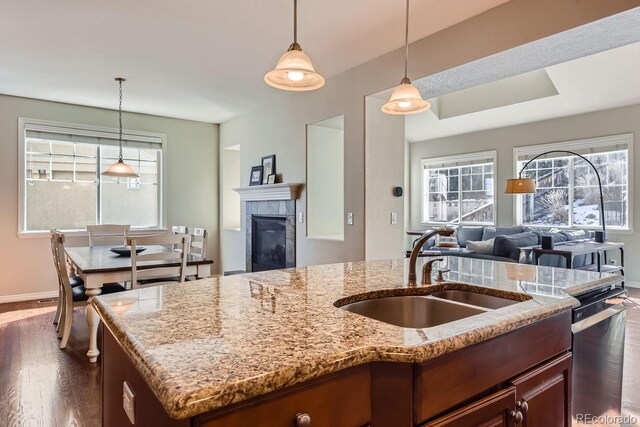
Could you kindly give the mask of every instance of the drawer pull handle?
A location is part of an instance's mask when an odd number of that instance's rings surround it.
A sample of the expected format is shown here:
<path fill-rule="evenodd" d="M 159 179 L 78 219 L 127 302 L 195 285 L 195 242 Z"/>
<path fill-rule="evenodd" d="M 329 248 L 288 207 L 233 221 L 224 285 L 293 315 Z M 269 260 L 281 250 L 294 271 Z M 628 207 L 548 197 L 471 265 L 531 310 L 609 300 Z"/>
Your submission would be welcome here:
<path fill-rule="evenodd" d="M 309 414 L 305 413 L 297 413 L 295 417 L 295 427 L 307 427 L 311 426 L 311 418 Z"/>
<path fill-rule="evenodd" d="M 523 413 L 521 414 L 526 414 L 529 408 L 528 409 L 528 404 L 523 398 L 522 402 L 518 401 L 516 404 L 516 407 Z"/>
<path fill-rule="evenodd" d="M 517 411 L 511 411 L 510 415 L 514 420 L 516 424 L 517 424 L 521 423 L 523 419 L 523 415 L 521 411 L 519 410 L 515 410 Z"/>

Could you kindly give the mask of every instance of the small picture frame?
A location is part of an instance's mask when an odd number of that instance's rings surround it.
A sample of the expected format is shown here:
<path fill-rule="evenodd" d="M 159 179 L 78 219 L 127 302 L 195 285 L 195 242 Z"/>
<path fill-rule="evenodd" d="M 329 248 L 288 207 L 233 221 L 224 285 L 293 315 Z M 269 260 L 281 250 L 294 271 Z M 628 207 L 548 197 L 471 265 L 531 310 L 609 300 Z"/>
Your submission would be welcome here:
<path fill-rule="evenodd" d="M 250 180 L 249 182 L 249 186 L 255 186 L 260 185 L 262 184 L 263 172 L 263 167 L 261 166 L 253 166 L 251 170 Z"/>
<path fill-rule="evenodd" d="M 275 153 L 271 155 L 262 157 L 263 180 L 262 183 L 267 185 L 269 176 L 276 173 L 276 158 Z"/>
<path fill-rule="evenodd" d="M 274 173 L 267 175 L 267 184 L 275 184 L 276 176 L 276 174 Z"/>

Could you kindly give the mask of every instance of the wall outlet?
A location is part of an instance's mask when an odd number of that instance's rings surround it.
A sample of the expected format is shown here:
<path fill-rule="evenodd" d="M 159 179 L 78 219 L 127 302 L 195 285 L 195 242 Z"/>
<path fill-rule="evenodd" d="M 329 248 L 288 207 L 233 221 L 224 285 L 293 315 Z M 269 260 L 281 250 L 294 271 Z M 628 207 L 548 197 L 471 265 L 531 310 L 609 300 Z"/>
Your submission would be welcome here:
<path fill-rule="evenodd" d="M 126 381 L 123 384 L 123 407 L 125 412 L 131 423 L 135 425 L 135 396 L 133 392 Z"/>
<path fill-rule="evenodd" d="M 354 217 L 353 219 L 353 214 L 354 213 L 351 212 L 347 213 L 347 225 L 353 225 Z"/>
<path fill-rule="evenodd" d="M 398 217 L 397 212 L 391 212 L 391 223 L 392 225 L 396 225 L 398 222 Z"/>
<path fill-rule="evenodd" d="M 303 223 L 304 221 L 304 212 L 299 212 L 298 215 L 298 221 L 299 223 Z"/>

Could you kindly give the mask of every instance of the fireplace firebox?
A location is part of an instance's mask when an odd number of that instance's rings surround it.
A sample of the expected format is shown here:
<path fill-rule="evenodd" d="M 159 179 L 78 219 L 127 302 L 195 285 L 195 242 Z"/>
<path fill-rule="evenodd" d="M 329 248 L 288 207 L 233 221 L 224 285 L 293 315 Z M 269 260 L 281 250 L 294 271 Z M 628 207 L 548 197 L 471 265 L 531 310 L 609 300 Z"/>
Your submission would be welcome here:
<path fill-rule="evenodd" d="M 286 257 L 286 217 L 262 216 L 252 216 L 252 272 L 287 268 Z"/>

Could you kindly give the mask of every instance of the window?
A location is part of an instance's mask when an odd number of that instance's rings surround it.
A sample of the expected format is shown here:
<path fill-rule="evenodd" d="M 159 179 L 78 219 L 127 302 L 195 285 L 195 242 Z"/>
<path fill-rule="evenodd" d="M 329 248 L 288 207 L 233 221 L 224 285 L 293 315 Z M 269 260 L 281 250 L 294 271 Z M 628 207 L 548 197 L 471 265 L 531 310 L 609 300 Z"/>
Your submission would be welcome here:
<path fill-rule="evenodd" d="M 494 184 L 496 151 L 487 152 L 422 160 L 423 176 L 423 223 L 489 224 L 495 224 L 495 195 Z"/>
<path fill-rule="evenodd" d="M 588 228 L 600 228 L 600 195 L 596 176 L 591 166 L 579 157 L 562 153 L 554 153 L 532 161 L 523 173 L 523 177 L 534 178 L 537 184 L 536 194 L 524 195 L 519 198 L 517 213 L 519 225 Z M 520 148 L 516 149 L 517 168 L 518 172 L 528 160 L 544 152 L 554 150 L 569 150 L 580 154 L 588 159 L 597 169 L 602 181 L 606 225 L 611 229 L 629 229 L 630 213 L 630 152 L 632 144 L 632 135 L 622 135 L 609 137 Z"/>
<path fill-rule="evenodd" d="M 88 129 L 21 119 L 20 126 L 24 132 L 21 141 L 21 216 L 20 232 L 27 233 L 47 231 L 51 229 L 74 230 L 84 230 L 86 225 L 113 223 L 130 224 L 136 228 L 159 228 L 162 224 L 161 190 L 162 150 L 163 136 L 128 135 L 123 147 L 123 159 L 139 174 L 140 178 L 122 178 L 104 177 L 100 174 L 118 159 L 117 131 Z"/>

